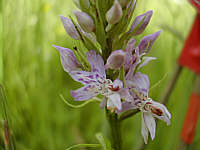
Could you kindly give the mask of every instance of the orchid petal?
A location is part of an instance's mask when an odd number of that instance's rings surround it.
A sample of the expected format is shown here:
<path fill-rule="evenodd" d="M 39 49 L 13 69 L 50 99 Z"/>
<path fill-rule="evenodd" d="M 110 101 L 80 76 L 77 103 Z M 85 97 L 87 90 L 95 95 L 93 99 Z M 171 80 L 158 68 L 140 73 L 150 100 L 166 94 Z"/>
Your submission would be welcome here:
<path fill-rule="evenodd" d="M 144 116 L 142 113 L 142 128 L 141 133 L 144 139 L 145 144 L 147 144 L 148 140 L 148 129 L 144 120 Z"/>
<path fill-rule="evenodd" d="M 162 113 L 156 114 L 153 108 L 152 110 L 151 110 L 154 116 L 155 117 L 166 122 L 168 126 L 169 124 L 170 126 L 170 123 L 171 115 L 167 109 L 163 104 L 153 101 L 150 103 L 152 103 L 151 106 L 156 109 L 156 112 L 158 110 Z"/>
<path fill-rule="evenodd" d="M 117 79 L 115 80 L 114 80 L 113 84 L 113 88 L 122 88 L 123 86 L 123 84 L 121 80 Z"/>
<path fill-rule="evenodd" d="M 135 54 L 132 58 L 132 61 L 127 64 L 131 64 L 131 65 L 128 72 L 126 76 L 126 79 L 129 79 L 133 77 L 135 70 L 137 66 L 141 61 L 140 59 L 139 50 L 137 46 L 135 49 Z M 127 66 L 124 67 L 127 68 Z"/>
<path fill-rule="evenodd" d="M 132 78 L 126 81 L 126 87 L 136 89 L 134 90 L 138 90 L 138 92 L 140 92 L 147 96 L 148 94 L 149 89 L 149 85 L 150 85 L 148 76 L 139 72 L 138 72 L 133 76 L 132 77 Z"/>
<path fill-rule="evenodd" d="M 73 71 L 69 73 L 72 78 L 76 81 L 81 83 L 85 85 L 85 84 L 89 84 L 96 83 L 97 82 L 96 78 L 96 74 L 92 73 L 94 72 L 79 71 Z"/>
<path fill-rule="evenodd" d="M 71 50 L 67 48 L 62 47 L 54 45 L 52 46 L 54 47 L 59 51 L 61 60 L 61 65 L 62 63 L 63 68 L 66 72 L 70 72 L 74 70 L 79 70 L 79 64 L 72 50 Z"/>
<path fill-rule="evenodd" d="M 144 122 L 146 125 L 146 126 L 150 133 L 152 140 L 155 138 L 156 127 L 156 123 L 154 117 L 150 114 L 152 113 L 146 112 L 143 113 Z"/>
<path fill-rule="evenodd" d="M 130 110 L 137 109 L 138 108 L 134 103 L 125 101 L 126 102 L 122 102 L 122 109 L 119 111 L 117 112 L 119 113 Z"/>
<path fill-rule="evenodd" d="M 80 40 L 80 36 L 73 23 L 71 19 L 68 18 L 61 15 L 60 14 L 60 18 L 64 26 L 66 32 L 73 38 L 77 40 Z"/>
<path fill-rule="evenodd" d="M 74 97 L 75 100 L 80 101 L 88 100 L 92 98 L 97 95 L 98 95 L 98 93 L 96 89 L 95 91 L 95 87 L 91 85 L 85 85 L 85 86 L 80 88 L 76 90 L 71 90 L 71 94 L 73 98 Z"/>
<path fill-rule="evenodd" d="M 158 37 L 160 35 L 161 31 L 157 31 L 159 32 L 156 32 L 147 36 L 143 37 L 143 38 L 138 45 L 140 53 L 141 54 L 145 52 L 146 53 L 148 53 L 152 47 L 153 45 L 153 44 Z"/>
<path fill-rule="evenodd" d="M 104 62 L 102 58 L 99 54 L 95 54 L 97 53 L 93 50 L 92 50 L 88 52 L 87 51 L 86 55 L 89 62 L 91 66 L 91 72 L 96 72 L 100 74 L 101 76 L 106 77 L 104 65 Z"/>
<path fill-rule="evenodd" d="M 151 60 L 155 60 L 157 58 L 153 57 L 143 57 L 143 62 L 138 66 L 138 70 L 139 69 L 144 66 L 148 64 Z"/>
<path fill-rule="evenodd" d="M 108 96 L 107 107 L 110 108 L 115 108 L 115 107 L 119 110 L 121 110 L 122 107 L 121 104 L 122 106 L 121 102 L 121 98 L 119 94 L 118 93 L 114 93 L 114 94 Z"/>
<path fill-rule="evenodd" d="M 125 57 L 125 70 L 128 70 L 129 69 L 136 58 L 137 57 L 133 56 L 133 51 L 135 50 L 135 46 L 136 40 L 135 39 L 131 39 L 128 43 L 125 49 L 126 54 Z"/>
<path fill-rule="evenodd" d="M 131 96 L 128 88 L 122 88 L 117 92 L 120 94 L 121 98 L 125 99 L 125 101 L 131 102 L 133 99 L 133 97 Z"/>

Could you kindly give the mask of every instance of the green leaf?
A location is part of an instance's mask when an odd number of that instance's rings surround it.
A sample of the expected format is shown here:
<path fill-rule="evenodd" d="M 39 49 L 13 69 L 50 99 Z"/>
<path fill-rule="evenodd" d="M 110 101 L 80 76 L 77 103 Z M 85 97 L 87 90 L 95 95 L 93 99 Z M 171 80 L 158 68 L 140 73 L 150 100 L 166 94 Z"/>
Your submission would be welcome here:
<path fill-rule="evenodd" d="M 97 138 L 99 142 L 102 146 L 104 150 L 113 150 L 111 146 L 111 144 L 109 140 L 108 139 L 104 137 L 102 133 L 97 133 L 96 135 L 96 139 Z"/>
<path fill-rule="evenodd" d="M 99 144 L 75 144 L 77 145 L 73 145 L 66 149 L 66 150 L 70 150 L 74 148 L 79 148 L 83 147 L 88 148 L 98 148 L 99 147 L 100 149 L 101 145 Z"/>

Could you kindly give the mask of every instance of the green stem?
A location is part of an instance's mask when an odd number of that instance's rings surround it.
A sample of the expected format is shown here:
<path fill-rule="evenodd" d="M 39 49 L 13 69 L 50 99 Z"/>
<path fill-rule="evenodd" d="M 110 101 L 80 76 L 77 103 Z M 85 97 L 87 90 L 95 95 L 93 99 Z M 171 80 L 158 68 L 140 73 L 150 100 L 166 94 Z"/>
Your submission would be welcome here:
<path fill-rule="evenodd" d="M 114 149 L 115 150 L 122 150 L 122 145 L 121 130 L 121 122 L 118 118 L 118 115 L 115 113 L 111 112 L 108 110 L 106 110 L 106 113 L 107 117 L 110 127 L 111 136 L 112 146 Z"/>

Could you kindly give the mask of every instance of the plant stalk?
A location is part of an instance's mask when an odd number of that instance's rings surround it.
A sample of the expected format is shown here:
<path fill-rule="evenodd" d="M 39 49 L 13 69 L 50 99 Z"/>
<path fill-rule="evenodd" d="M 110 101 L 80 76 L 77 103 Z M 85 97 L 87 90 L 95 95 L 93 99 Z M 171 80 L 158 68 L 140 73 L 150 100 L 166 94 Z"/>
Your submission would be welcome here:
<path fill-rule="evenodd" d="M 113 149 L 114 147 L 114 150 L 122 150 L 122 145 L 121 130 L 121 122 L 118 117 L 118 115 L 114 112 L 112 112 L 108 110 L 106 110 L 107 119 L 110 127 L 110 131 L 112 146 Z"/>

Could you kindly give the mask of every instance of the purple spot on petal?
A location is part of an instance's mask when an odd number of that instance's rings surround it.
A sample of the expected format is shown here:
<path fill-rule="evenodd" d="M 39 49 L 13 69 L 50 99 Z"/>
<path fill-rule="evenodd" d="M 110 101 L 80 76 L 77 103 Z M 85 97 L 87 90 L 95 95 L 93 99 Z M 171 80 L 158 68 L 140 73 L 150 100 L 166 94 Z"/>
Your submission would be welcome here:
<path fill-rule="evenodd" d="M 79 78 L 78 81 L 84 81 L 83 78 Z"/>
<path fill-rule="evenodd" d="M 84 81 L 84 83 L 89 84 L 91 82 L 87 81 Z"/>
<path fill-rule="evenodd" d="M 93 71 L 94 72 L 98 72 L 98 69 L 94 68 Z"/>
<path fill-rule="evenodd" d="M 90 76 L 86 76 L 89 78 L 92 79 L 94 78 L 93 75 L 88 75 Z"/>
<path fill-rule="evenodd" d="M 99 76 L 100 75 L 96 74 L 96 78 L 99 78 Z"/>

